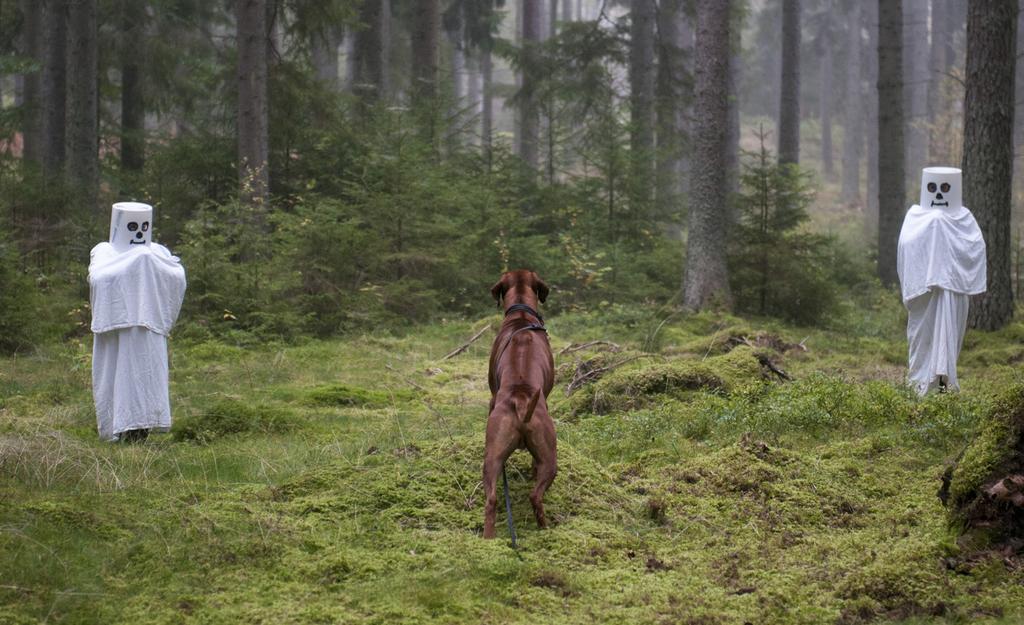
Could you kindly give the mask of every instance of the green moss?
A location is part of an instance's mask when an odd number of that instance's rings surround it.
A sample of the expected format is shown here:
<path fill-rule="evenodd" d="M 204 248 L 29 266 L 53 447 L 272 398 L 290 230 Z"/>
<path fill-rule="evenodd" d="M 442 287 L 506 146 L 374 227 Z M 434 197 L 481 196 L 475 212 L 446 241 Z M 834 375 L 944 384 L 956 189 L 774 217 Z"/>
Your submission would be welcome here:
<path fill-rule="evenodd" d="M 306 395 L 306 400 L 309 404 L 324 406 L 349 406 L 386 407 L 398 402 L 415 400 L 415 394 L 407 390 L 391 390 L 385 391 L 375 390 L 341 384 L 331 384 L 317 387 L 309 390 Z"/>
<path fill-rule="evenodd" d="M 659 402 L 663 396 L 680 398 L 693 391 L 705 391 L 715 393 L 727 393 L 763 383 L 760 365 L 753 351 L 744 345 L 724 355 L 701 361 L 673 361 L 613 372 L 592 385 L 585 386 L 570 397 L 569 408 L 571 414 L 586 412 L 597 414 L 605 414 L 616 411 L 633 409 Z"/>
<path fill-rule="evenodd" d="M 989 413 L 979 425 L 976 437 L 965 450 L 953 472 L 949 486 L 949 504 L 951 512 L 951 520 L 955 523 L 963 522 L 965 511 L 971 501 L 980 496 L 979 490 L 987 482 L 1002 475 L 1012 464 L 1021 465 L 1024 430 L 1024 385 L 1019 385 L 1010 389 L 997 399 Z"/>
<path fill-rule="evenodd" d="M 178 420 L 173 429 L 175 440 L 208 443 L 225 436 L 250 432 L 265 434 L 275 434 L 288 432 L 296 428 L 300 422 L 291 410 L 279 406 L 256 403 L 247 403 L 233 399 L 223 399 L 204 411 Z"/>
<path fill-rule="evenodd" d="M 358 337 L 243 350 L 186 345 L 175 353 L 171 402 L 197 426 L 208 415 L 248 434 L 210 434 L 203 445 L 181 445 L 156 436 L 142 445 L 106 445 L 96 439 L 86 397 L 62 403 L 49 391 L 55 378 L 88 389 L 88 368 L 54 350 L 0 361 L 0 380 L 18 392 L 0 411 L 0 622 L 465 624 L 734 623 L 1019 622 L 1024 614 L 1024 570 L 1007 567 L 1002 556 L 950 571 L 953 540 L 935 490 L 945 460 L 990 409 L 992 391 L 1022 380 L 1019 368 L 963 368 L 964 392 L 918 399 L 901 383 L 905 372 L 878 354 L 905 353 L 897 327 L 892 340 L 822 330 L 766 327 L 759 321 L 705 314 L 675 316 L 663 325 L 662 355 L 624 367 L 593 387 L 619 381 L 623 410 L 573 420 L 561 418 L 574 398 L 551 397 L 558 435 L 559 474 L 544 500 L 551 528 L 537 530 L 529 502 L 531 457 L 525 450 L 513 453 L 507 470 L 520 549 L 510 549 L 501 509 L 497 540 L 482 541 L 483 493 L 480 482 L 487 401 L 487 349 L 482 340 L 458 358 L 438 361 L 479 324 L 437 324 L 397 336 Z M 636 354 L 665 314 L 616 306 L 609 312 L 556 317 L 550 323 L 555 341 L 612 340 Z M 797 378 L 793 383 L 765 384 L 750 349 L 706 350 L 716 332 L 743 325 L 797 342 L 808 336 L 809 351 L 788 350 L 781 365 Z M 698 366 L 719 382 L 713 389 L 672 386 L 678 378 L 652 370 Z M 357 390 L 318 404 L 309 393 L 331 379 Z M 281 411 L 295 427 L 265 426 L 267 412 Z M 211 397 L 230 397 L 227 410 L 208 408 Z M 388 388 L 409 389 L 412 381 L 423 390 L 392 395 Z M 684 339 L 702 346 L 682 356 Z M 559 365 L 576 361 L 576 355 L 555 356 Z"/>

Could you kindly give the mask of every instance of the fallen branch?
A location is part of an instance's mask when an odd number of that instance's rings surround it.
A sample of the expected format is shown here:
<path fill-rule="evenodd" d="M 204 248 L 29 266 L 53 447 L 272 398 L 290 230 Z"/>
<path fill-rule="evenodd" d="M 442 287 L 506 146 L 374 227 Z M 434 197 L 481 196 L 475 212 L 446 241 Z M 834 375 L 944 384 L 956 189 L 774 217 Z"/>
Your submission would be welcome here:
<path fill-rule="evenodd" d="M 765 367 L 780 378 L 786 381 L 792 381 L 792 377 L 786 372 L 777 366 L 765 355 L 757 355 L 757 358 L 762 367 Z"/>
<path fill-rule="evenodd" d="M 442 360 L 447 360 L 460 354 L 467 350 L 469 346 L 481 337 L 484 333 L 486 331 L 492 327 L 488 323 L 475 334 L 466 342 L 443 357 Z"/>
<path fill-rule="evenodd" d="M 573 343 L 558 352 L 558 355 L 562 355 L 572 353 L 597 346 L 608 346 L 610 352 L 617 352 L 621 351 L 621 347 L 614 342 L 602 340 L 596 340 L 581 344 Z"/>
<path fill-rule="evenodd" d="M 566 396 L 570 395 L 579 388 L 588 383 L 597 381 L 607 373 L 623 365 L 641 358 L 652 357 L 649 355 L 640 355 L 629 357 L 603 367 L 591 367 L 592 361 L 584 361 L 577 365 L 573 378 L 567 386 L 565 392 Z"/>

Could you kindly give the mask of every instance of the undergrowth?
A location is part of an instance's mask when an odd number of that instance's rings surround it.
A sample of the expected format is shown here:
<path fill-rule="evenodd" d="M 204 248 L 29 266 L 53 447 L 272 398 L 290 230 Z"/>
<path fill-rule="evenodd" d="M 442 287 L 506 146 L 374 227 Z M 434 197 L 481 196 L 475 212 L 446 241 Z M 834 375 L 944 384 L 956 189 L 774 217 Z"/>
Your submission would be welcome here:
<path fill-rule="evenodd" d="M 483 326 L 482 320 L 428 325 L 416 332 L 372 334 L 289 345 L 172 340 L 173 435 L 133 445 L 99 443 L 91 407 L 88 342 L 69 341 L 0 363 L 0 621 L 86 623 L 344 622 L 349 623 L 715 623 L 1018 622 L 1024 615 L 1024 573 L 1014 560 L 995 557 L 948 566 L 958 550 L 937 493 L 945 466 L 966 446 L 1003 389 L 1024 379 L 1016 351 L 1007 347 L 1024 327 L 1019 323 L 998 334 L 968 334 L 960 374 L 963 392 L 917 399 L 903 384 L 901 328 L 860 337 L 841 328 L 807 330 L 766 320 L 610 306 L 603 312 L 563 314 L 548 320 L 560 378 L 548 401 L 559 435 L 559 474 L 545 500 L 552 529 L 537 530 L 529 507 L 530 457 L 514 453 L 507 468 L 520 549 L 511 550 L 503 524 L 496 541 L 481 540 L 483 430 L 489 397 L 486 378 L 490 333 L 453 359 L 442 358 Z M 586 362 L 608 368 L 601 378 L 566 395 L 575 371 Z M 599 339 L 618 345 L 565 352 L 567 345 Z M 764 359 L 791 377 L 789 381 L 765 368 Z"/>

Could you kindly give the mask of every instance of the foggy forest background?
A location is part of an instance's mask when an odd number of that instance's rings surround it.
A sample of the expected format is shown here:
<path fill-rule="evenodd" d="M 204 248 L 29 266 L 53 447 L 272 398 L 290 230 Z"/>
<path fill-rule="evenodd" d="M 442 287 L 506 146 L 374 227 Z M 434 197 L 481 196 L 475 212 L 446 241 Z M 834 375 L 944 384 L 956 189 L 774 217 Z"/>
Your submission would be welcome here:
<path fill-rule="evenodd" d="M 990 292 L 972 304 L 972 326 L 993 329 L 1006 325 L 1021 294 L 1020 213 L 1011 211 L 1024 191 L 1017 151 L 1024 142 L 1024 82 L 1014 65 L 1023 42 L 1016 2 L 801 0 L 513 0 L 238 0 L 230 3 L 189 0 L 0 0 L 0 348 L 16 352 L 48 338 L 88 333 L 86 266 L 90 247 L 107 237 L 111 201 L 138 200 L 155 205 L 155 238 L 182 257 L 190 282 L 181 332 L 197 337 L 325 335 L 486 312 L 489 286 L 505 268 L 533 267 L 554 286 L 553 311 L 639 302 L 775 316 L 800 324 L 840 324 L 881 300 L 894 301 L 896 237 L 905 209 L 916 201 L 922 166 L 964 166 L 964 203 L 976 214 L 989 244 Z"/>

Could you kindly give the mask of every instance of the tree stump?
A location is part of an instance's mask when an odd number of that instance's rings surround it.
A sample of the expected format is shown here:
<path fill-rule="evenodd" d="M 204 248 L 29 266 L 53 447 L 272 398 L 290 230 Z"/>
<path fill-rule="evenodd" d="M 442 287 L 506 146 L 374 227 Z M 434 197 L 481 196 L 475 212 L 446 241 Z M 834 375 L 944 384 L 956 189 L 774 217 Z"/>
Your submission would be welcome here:
<path fill-rule="evenodd" d="M 1019 552 L 1024 545 L 1024 385 L 1018 385 L 997 400 L 991 411 L 985 418 L 975 439 L 947 471 L 939 495 L 948 509 L 950 525 L 958 532 L 957 544 L 968 553 L 992 549 Z"/>

